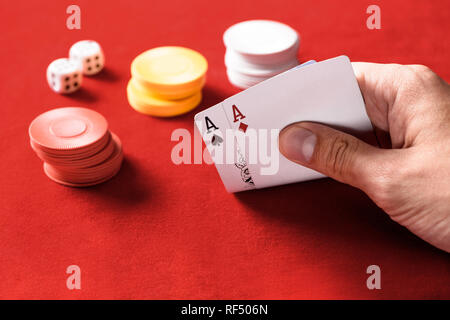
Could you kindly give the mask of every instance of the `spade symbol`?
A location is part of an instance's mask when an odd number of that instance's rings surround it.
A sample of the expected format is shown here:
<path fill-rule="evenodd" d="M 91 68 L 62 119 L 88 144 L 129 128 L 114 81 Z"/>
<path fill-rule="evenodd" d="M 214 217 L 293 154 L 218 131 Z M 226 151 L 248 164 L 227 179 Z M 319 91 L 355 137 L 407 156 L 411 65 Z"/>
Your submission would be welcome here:
<path fill-rule="evenodd" d="M 211 140 L 212 145 L 215 146 L 219 146 L 223 141 L 223 139 L 219 136 L 215 134 L 214 134 Z"/>

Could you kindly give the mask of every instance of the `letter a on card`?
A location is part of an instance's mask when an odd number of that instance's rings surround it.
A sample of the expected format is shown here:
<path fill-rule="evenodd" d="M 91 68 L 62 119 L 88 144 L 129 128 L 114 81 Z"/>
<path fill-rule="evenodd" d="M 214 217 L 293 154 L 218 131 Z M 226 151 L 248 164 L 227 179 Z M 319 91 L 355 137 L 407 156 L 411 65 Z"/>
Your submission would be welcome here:
<path fill-rule="evenodd" d="M 245 118 L 245 117 L 240 111 L 237 107 L 237 106 L 233 104 L 232 107 L 233 111 L 234 121 L 235 122 L 239 121 Z"/>
<path fill-rule="evenodd" d="M 216 130 L 218 130 L 218 127 L 211 121 L 209 117 L 206 116 L 205 119 L 206 126 L 207 132 L 210 132 L 211 129 Z"/>

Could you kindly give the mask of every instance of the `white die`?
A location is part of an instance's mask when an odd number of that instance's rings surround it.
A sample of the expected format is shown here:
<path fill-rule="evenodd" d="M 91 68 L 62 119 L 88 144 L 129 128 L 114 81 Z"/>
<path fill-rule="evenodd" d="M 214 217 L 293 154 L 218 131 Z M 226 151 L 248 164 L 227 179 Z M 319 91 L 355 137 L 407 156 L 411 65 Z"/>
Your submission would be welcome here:
<path fill-rule="evenodd" d="M 69 93 L 73 92 L 77 90 L 81 87 L 82 81 L 82 74 L 80 66 L 74 61 L 72 61 L 66 58 L 60 58 L 50 63 L 47 69 L 47 80 L 50 88 L 56 92 L 61 93 Z"/>
<path fill-rule="evenodd" d="M 104 55 L 102 50 L 100 46 L 96 41 L 90 40 L 85 40 L 74 43 L 69 51 L 69 56 L 71 60 L 78 61 L 82 67 L 84 75 L 93 75 L 101 71 L 104 65 Z"/>

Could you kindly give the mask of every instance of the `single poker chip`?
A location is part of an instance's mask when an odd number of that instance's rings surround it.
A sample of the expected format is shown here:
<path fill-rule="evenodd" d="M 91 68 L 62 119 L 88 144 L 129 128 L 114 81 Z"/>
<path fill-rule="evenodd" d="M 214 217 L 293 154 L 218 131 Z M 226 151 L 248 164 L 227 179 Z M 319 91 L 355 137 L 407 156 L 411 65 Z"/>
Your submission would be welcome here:
<path fill-rule="evenodd" d="M 232 50 L 227 50 L 225 54 L 225 64 L 227 68 L 248 76 L 250 77 L 261 78 L 267 79 L 268 78 L 276 75 L 292 68 L 298 65 L 299 63 L 296 56 L 295 56 L 290 60 L 285 63 L 273 65 L 260 65 L 249 62 L 240 55 L 236 53 Z"/>
<path fill-rule="evenodd" d="M 223 37 L 224 43 L 227 48 L 230 48 L 242 54 L 257 55 L 270 55 L 285 52 L 299 45 L 299 37 L 297 32 L 286 24 L 270 20 L 250 20 L 235 24 L 226 30 Z"/>
<path fill-rule="evenodd" d="M 42 151 L 38 150 L 35 150 L 39 157 L 45 162 L 53 166 L 63 168 L 76 168 L 74 169 L 89 167 L 94 166 L 103 162 L 111 156 L 114 152 L 115 144 L 110 134 L 108 132 L 108 137 L 107 144 L 101 149 L 97 152 L 93 154 L 86 155 L 82 157 L 73 158 L 63 157 L 58 157 L 50 156 L 46 154 L 42 154 Z"/>
<path fill-rule="evenodd" d="M 246 76 L 232 70 L 228 69 L 227 69 L 226 73 L 231 84 L 241 89 L 246 89 L 255 85 L 267 79 L 264 78 L 252 78 L 246 77 Z"/>
<path fill-rule="evenodd" d="M 65 108 L 59 108 L 48 111 L 40 115 L 31 122 L 29 129 L 29 135 L 32 142 L 37 146 L 48 149 L 62 150 L 66 150 L 84 148 L 96 143 L 103 138 L 108 132 L 108 124 L 105 118 L 99 113 L 89 109 L 78 107 L 67 107 Z"/>
<path fill-rule="evenodd" d="M 86 182 L 79 182 L 81 183 L 67 181 L 65 180 L 61 180 L 58 178 L 52 175 L 49 171 L 48 165 L 44 162 L 44 171 L 47 176 L 52 180 L 62 185 L 73 187 L 88 187 L 100 184 L 109 180 L 115 176 L 120 170 L 120 166 L 108 176 L 102 178 L 98 180 Z"/>
<path fill-rule="evenodd" d="M 172 46 L 158 47 L 144 52 L 136 57 L 131 64 L 131 71 L 132 77 L 138 80 L 152 92 L 162 97 L 179 97 L 188 95 L 194 91 L 199 91 L 202 87 L 205 81 L 205 76 L 208 66 L 207 61 L 200 53 L 188 48 Z"/>
<path fill-rule="evenodd" d="M 152 87 L 147 85 L 146 82 L 141 81 L 137 78 L 133 78 L 133 85 L 141 91 L 143 91 L 150 95 L 159 99 L 168 100 L 178 100 L 187 98 L 193 95 L 202 90 L 202 89 L 206 82 L 206 78 L 204 75 L 200 80 L 196 86 L 183 87 L 181 91 L 177 91 L 163 92 L 163 93 L 156 91 Z"/>
<path fill-rule="evenodd" d="M 74 178 L 82 178 L 91 177 L 100 178 L 107 174 L 115 167 L 121 162 L 122 152 L 122 148 L 121 143 L 119 139 L 116 135 L 112 134 L 112 151 L 103 161 L 91 164 L 87 166 L 81 167 L 62 167 L 49 165 L 61 174 L 64 174 L 68 176 L 72 176 Z"/>
<path fill-rule="evenodd" d="M 202 97 L 201 90 L 188 98 L 176 100 L 165 100 L 151 95 L 140 87 L 134 85 L 135 79 L 131 79 L 128 84 L 127 89 L 127 95 L 129 103 L 136 111 L 149 115 L 161 117 L 168 117 L 177 116 L 189 112 L 200 104 Z"/>
<path fill-rule="evenodd" d="M 108 131 L 103 138 L 92 144 L 88 146 L 83 148 L 73 149 L 50 149 L 40 146 L 35 143 L 30 139 L 30 143 L 34 151 L 45 161 L 48 159 L 68 161 L 83 159 L 90 157 L 97 153 L 101 150 L 109 143 L 110 138 L 110 134 Z"/>

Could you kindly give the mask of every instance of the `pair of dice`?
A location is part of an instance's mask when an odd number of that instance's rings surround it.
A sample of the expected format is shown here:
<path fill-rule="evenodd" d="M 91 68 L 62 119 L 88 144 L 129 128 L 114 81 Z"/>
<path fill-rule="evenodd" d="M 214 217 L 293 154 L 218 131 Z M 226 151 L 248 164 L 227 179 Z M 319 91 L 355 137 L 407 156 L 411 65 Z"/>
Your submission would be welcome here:
<path fill-rule="evenodd" d="M 79 89 L 82 83 L 83 74 L 86 75 L 94 75 L 101 71 L 104 65 L 104 55 L 100 46 L 96 41 L 90 40 L 83 40 L 72 45 L 69 51 L 69 58 L 61 58 L 51 62 L 47 69 L 47 80 L 50 87 L 54 92 L 65 94 L 71 93 Z"/>

